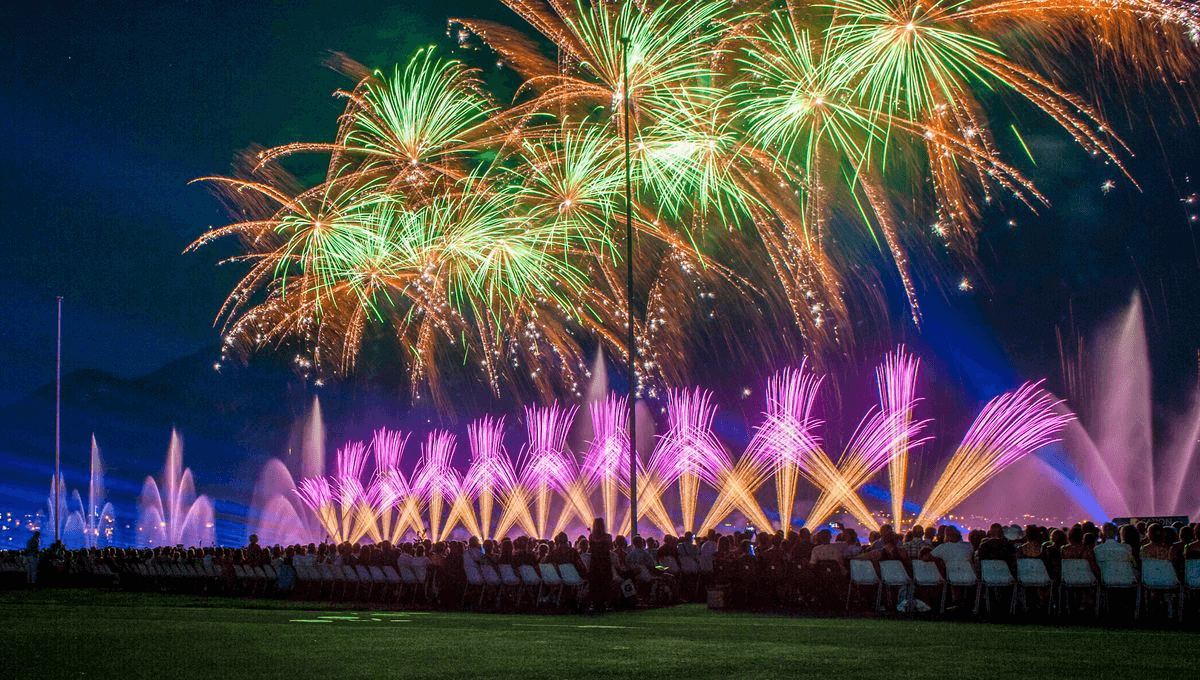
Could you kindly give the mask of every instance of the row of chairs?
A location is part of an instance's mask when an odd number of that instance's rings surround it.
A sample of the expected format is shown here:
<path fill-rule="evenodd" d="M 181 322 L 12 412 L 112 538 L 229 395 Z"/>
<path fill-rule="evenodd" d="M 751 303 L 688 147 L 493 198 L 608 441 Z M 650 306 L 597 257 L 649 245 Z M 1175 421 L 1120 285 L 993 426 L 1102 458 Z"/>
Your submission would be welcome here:
<path fill-rule="evenodd" d="M 1143 559 L 1140 576 L 1129 562 L 1111 561 L 1100 563 L 1101 578 L 1097 579 L 1088 562 L 1082 559 L 1063 559 L 1059 581 L 1053 582 L 1041 559 L 1017 559 L 1016 574 L 1003 560 L 981 560 L 977 574 L 973 565 L 963 562 L 945 562 L 945 578 L 934 562 L 912 561 L 912 576 L 900 561 L 880 561 L 876 572 L 875 563 L 865 560 L 851 560 L 846 603 L 848 613 L 854 588 L 876 587 L 875 606 L 879 606 L 884 591 L 896 589 L 909 603 L 913 603 L 912 590 L 918 586 L 940 589 L 939 613 L 944 613 L 949 587 L 975 588 L 975 611 L 978 615 L 982 603 L 990 615 L 994 594 L 1010 589 L 1009 614 L 1014 614 L 1019 601 L 1025 613 L 1030 610 L 1026 589 L 1049 589 L 1046 599 L 1047 614 L 1055 607 L 1064 612 L 1071 591 L 1092 592 L 1095 605 L 1095 615 L 1099 615 L 1102 602 L 1111 589 L 1134 590 L 1134 619 L 1140 616 L 1144 592 L 1160 592 L 1166 597 L 1169 615 L 1172 609 L 1182 621 L 1184 596 L 1195 597 L 1200 590 L 1200 560 L 1187 560 L 1184 581 L 1179 580 L 1172 564 L 1166 560 Z"/>
<path fill-rule="evenodd" d="M 468 588 L 464 591 L 463 600 L 464 606 L 477 593 L 478 599 L 474 606 L 482 608 L 489 595 L 495 598 L 494 608 L 500 608 L 506 594 L 511 599 L 515 608 L 519 608 L 527 596 L 532 607 L 552 602 L 555 608 L 561 607 L 565 597 L 573 596 L 580 601 L 585 583 L 573 564 L 556 565 L 548 563 L 539 563 L 536 568 L 531 565 L 520 565 L 516 568 L 507 564 L 495 565 L 466 562 L 465 567 Z"/>
<path fill-rule="evenodd" d="M 325 564 L 309 565 L 301 564 L 295 565 L 296 577 L 296 586 L 304 595 L 321 599 L 327 591 L 329 598 L 340 597 L 344 599 L 374 599 L 378 587 L 380 598 L 391 601 L 426 601 L 430 592 L 429 573 L 425 564 L 390 566 L 339 565 Z"/>

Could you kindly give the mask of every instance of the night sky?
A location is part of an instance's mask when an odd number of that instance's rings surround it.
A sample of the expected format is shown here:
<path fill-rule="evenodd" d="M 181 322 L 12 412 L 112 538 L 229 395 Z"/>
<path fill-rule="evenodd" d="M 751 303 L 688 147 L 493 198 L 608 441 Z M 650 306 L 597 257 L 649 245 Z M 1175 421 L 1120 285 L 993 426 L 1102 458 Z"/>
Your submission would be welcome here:
<path fill-rule="evenodd" d="M 444 33 L 447 13 L 513 19 L 497 2 L 454 0 L 445 3 L 312 0 L 237 3 L 199 0 L 167 3 L 40 2 L 6 10 L 0 49 L 6 67 L 0 71 L 0 215 L 6 240 L 0 250 L 0 406 L 53 379 L 54 297 L 65 296 L 65 372 L 87 367 L 126 377 L 145 374 L 169 361 L 218 344 L 213 318 L 240 270 L 214 266 L 230 245 L 183 255 L 184 247 L 207 228 L 226 221 L 218 202 L 192 178 L 228 172 L 235 153 L 251 145 L 331 139 L 342 103 L 329 95 L 348 81 L 320 64 L 328 50 L 343 51 L 371 67 L 387 67 L 426 43 L 452 49 Z M 1088 333 L 1139 290 L 1145 298 L 1152 350 L 1170 401 L 1177 387 L 1194 379 L 1200 323 L 1196 309 L 1200 262 L 1186 204 L 1200 170 L 1192 138 L 1200 127 L 1191 108 L 1167 103 L 1160 93 L 1141 95 L 1126 81 L 1123 92 L 1099 93 L 1111 121 L 1138 154 L 1129 165 L 1143 190 L 1136 190 L 1112 168 L 1094 162 L 1048 123 L 1024 124 L 1038 166 L 1023 165 L 1054 205 L 1036 216 L 1017 206 L 990 215 L 981 254 L 989 276 L 969 293 L 927 291 L 931 307 L 995 340 L 1018 376 L 1033 377 L 1057 373 L 1056 326 Z M 1121 94 L 1129 103 L 1125 109 L 1102 97 Z M 1112 178 L 1117 186 L 1106 194 L 1100 186 Z"/>

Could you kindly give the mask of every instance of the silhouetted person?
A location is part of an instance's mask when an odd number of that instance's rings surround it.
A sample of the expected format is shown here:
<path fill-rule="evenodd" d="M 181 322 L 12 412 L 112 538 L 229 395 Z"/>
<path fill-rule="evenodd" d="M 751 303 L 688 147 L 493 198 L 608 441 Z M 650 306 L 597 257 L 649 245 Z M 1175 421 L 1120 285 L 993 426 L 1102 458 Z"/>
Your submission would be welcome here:
<path fill-rule="evenodd" d="M 598 517 L 594 520 L 591 533 L 588 539 L 590 559 L 590 566 L 588 574 L 589 582 L 589 598 L 593 607 L 597 611 L 603 611 L 610 597 L 612 578 L 612 571 L 611 550 L 612 538 L 606 531 L 604 519 Z"/>
<path fill-rule="evenodd" d="M 26 562 L 27 583 L 32 584 L 36 583 L 38 566 L 40 554 L 40 531 L 35 531 L 27 543 L 25 552 Z"/>

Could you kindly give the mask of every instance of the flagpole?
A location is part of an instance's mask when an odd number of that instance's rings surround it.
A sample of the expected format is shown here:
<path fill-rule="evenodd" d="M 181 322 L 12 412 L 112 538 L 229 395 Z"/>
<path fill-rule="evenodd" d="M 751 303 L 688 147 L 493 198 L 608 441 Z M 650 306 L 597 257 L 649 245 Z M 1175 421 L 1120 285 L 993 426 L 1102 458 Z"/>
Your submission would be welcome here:
<path fill-rule="evenodd" d="M 60 498 L 61 462 L 60 458 L 61 444 L 61 376 L 62 354 L 62 296 L 57 296 L 57 342 L 56 383 L 55 426 L 55 462 L 53 519 L 54 525 L 54 538 L 56 543 L 60 541 L 59 529 L 60 519 L 58 515 L 60 506 Z"/>
<path fill-rule="evenodd" d="M 624 127 L 625 198 L 627 286 L 627 312 L 628 330 L 627 341 L 628 419 L 629 441 L 628 447 L 630 483 L 631 522 L 630 541 L 637 533 L 638 511 L 637 494 L 636 412 L 637 358 L 634 318 L 634 279 L 633 258 L 634 254 L 632 220 L 630 144 L 630 101 L 628 59 L 630 40 L 629 36 L 621 36 L 623 77 L 622 96 Z"/>

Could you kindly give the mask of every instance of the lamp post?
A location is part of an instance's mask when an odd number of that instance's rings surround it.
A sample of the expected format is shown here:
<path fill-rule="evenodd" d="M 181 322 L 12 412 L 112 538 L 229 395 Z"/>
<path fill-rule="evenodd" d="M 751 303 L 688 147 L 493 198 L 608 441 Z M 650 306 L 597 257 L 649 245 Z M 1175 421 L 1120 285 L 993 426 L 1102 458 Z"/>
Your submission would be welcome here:
<path fill-rule="evenodd" d="M 632 207 L 630 116 L 631 107 L 630 102 L 628 54 L 631 40 L 628 36 L 621 36 L 623 73 L 622 96 L 624 136 L 625 194 L 627 293 L 627 313 L 628 333 L 627 337 L 628 425 L 629 436 L 628 449 L 629 460 L 631 517 L 630 541 L 637 533 L 638 512 L 636 430 L 635 414 L 637 375 L 637 353 L 634 320 L 634 289 Z"/>

